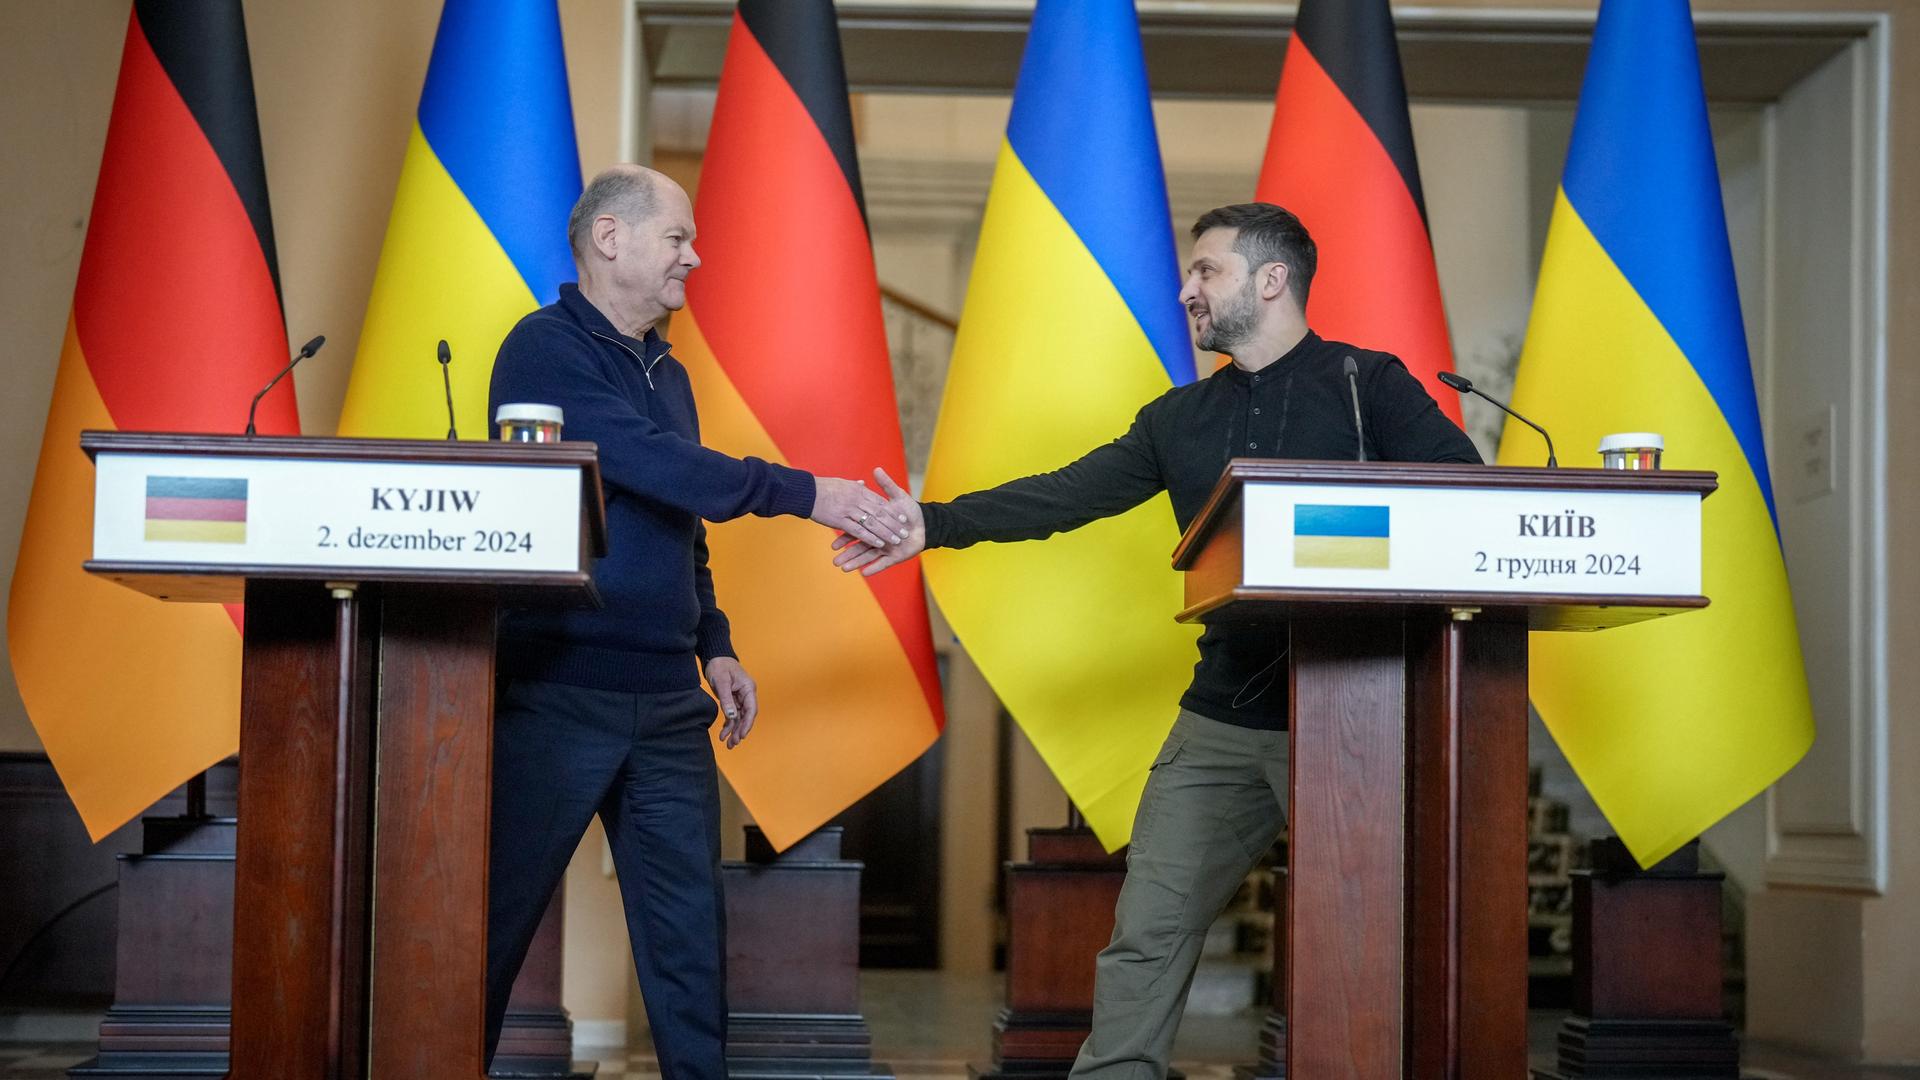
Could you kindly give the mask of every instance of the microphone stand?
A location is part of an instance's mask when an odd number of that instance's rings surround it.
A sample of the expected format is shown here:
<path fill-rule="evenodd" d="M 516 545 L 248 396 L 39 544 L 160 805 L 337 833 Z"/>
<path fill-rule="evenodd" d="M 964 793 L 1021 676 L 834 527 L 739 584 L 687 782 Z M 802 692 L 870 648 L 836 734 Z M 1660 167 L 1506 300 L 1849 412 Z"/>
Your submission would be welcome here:
<path fill-rule="evenodd" d="M 1487 401 L 1502 411 L 1537 431 L 1546 442 L 1548 453 L 1546 467 L 1557 468 L 1557 460 L 1551 438 L 1544 428 L 1511 409 L 1505 404 L 1477 389 L 1470 380 L 1451 372 L 1440 372 L 1438 376 L 1443 383 L 1460 393 L 1470 393 Z"/>

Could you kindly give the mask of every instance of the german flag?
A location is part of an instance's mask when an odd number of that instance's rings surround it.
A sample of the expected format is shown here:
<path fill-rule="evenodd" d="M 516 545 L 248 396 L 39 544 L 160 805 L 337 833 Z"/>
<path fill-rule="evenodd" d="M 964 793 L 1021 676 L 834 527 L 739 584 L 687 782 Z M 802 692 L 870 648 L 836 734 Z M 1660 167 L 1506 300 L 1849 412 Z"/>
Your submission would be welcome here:
<path fill-rule="evenodd" d="M 852 118 L 831 0 L 742 0 L 733 23 L 695 208 L 703 267 L 688 280 L 689 306 L 671 321 L 675 353 L 691 371 L 705 443 L 731 454 L 757 456 L 820 474 L 862 479 L 877 465 L 905 483 L 904 452 L 854 144 Z M 777 848 L 790 846 L 915 760 L 938 736 L 944 717 L 918 565 L 869 578 L 844 575 L 832 565 L 826 538 L 811 522 L 786 517 L 742 519 L 709 528 L 709 557 L 737 647 L 758 681 L 764 719 L 747 742 L 717 755 L 729 781 Z"/>
<path fill-rule="evenodd" d="M 245 543 L 248 481 L 244 478 L 149 476 L 146 481 L 145 540 L 232 543 Z"/>
<path fill-rule="evenodd" d="M 77 444 L 82 429 L 240 433 L 250 398 L 285 363 L 288 354 L 244 23 L 239 0 L 139 0 L 133 6 L 107 138 L 9 602 L 9 651 L 20 693 L 45 748 L 94 839 L 104 836 L 190 777 L 237 749 L 241 642 L 237 609 L 161 603 L 81 571 L 91 551 L 93 468 Z M 260 402 L 259 431 L 284 435 L 299 430 L 293 386 L 289 380 Z M 208 499 L 194 514 L 231 514 Z"/>
<path fill-rule="evenodd" d="M 1308 322 L 1323 336 L 1393 353 L 1427 386 L 1445 413 L 1457 423 L 1461 420 L 1459 396 L 1438 383 L 1437 374 L 1454 366 L 1432 248 L 1389 0 L 1302 0 L 1287 50 L 1256 199 L 1286 207 L 1300 218 L 1316 241 L 1320 259 L 1307 307 Z"/>

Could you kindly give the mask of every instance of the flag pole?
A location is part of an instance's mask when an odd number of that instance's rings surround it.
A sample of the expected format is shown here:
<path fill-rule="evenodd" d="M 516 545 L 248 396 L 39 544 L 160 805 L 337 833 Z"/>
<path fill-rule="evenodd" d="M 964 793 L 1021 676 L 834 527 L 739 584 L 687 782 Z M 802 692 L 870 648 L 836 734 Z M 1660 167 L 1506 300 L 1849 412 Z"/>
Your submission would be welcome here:
<path fill-rule="evenodd" d="M 207 774 L 204 770 L 197 773 L 186 782 L 186 806 L 184 818 L 196 820 L 205 820 L 209 818 L 207 811 Z"/>

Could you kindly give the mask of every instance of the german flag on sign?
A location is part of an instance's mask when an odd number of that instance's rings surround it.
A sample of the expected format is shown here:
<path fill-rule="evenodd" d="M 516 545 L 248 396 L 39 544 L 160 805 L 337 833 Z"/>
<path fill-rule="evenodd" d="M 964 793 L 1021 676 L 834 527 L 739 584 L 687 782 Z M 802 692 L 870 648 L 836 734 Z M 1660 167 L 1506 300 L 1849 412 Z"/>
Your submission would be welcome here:
<path fill-rule="evenodd" d="M 133 6 L 106 143 L 9 601 L 8 641 L 14 673 L 30 719 L 92 837 L 100 839 L 198 772 L 237 750 L 241 643 L 237 609 L 160 602 L 81 571 L 91 551 L 93 466 L 77 445 L 82 429 L 240 433 L 251 397 L 287 360 L 272 228 L 240 0 L 139 0 Z M 244 492 L 238 519 L 207 517 L 234 513 L 230 495 L 169 495 L 162 484 L 159 520 L 149 490 L 148 530 L 192 532 L 198 541 L 244 536 Z M 260 401 L 258 429 L 275 435 L 299 431 L 291 380 Z"/>
<path fill-rule="evenodd" d="M 245 543 L 248 480 L 243 478 L 148 476 L 147 481 L 144 538 L 149 541 L 173 541 Z"/>
<path fill-rule="evenodd" d="M 736 456 L 755 456 L 825 475 L 863 479 L 878 465 L 904 484 L 907 474 L 877 280 L 866 222 L 837 26 L 830 0 L 742 0 L 734 20 L 697 195 L 698 242 L 706 264 L 688 279 L 688 305 L 670 323 L 675 352 L 692 374 L 705 444 Z M 710 564 L 738 646 L 755 673 L 767 722 L 748 741 L 718 757 L 727 778 L 776 848 L 789 847 L 916 759 L 939 735 L 943 714 L 923 589 L 917 564 L 865 579 L 836 570 L 819 530 L 799 517 L 741 519 L 709 527 Z"/>

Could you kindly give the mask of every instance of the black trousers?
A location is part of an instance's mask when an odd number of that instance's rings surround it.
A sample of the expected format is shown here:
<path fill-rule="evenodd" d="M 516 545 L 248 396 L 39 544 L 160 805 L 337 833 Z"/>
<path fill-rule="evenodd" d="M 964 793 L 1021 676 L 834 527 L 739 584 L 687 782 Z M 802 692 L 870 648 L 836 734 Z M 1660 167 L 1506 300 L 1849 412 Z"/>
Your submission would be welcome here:
<path fill-rule="evenodd" d="M 648 694 L 626 693 L 523 680 L 507 680 L 496 697 L 487 970 L 486 1055 L 494 1056 L 510 993 L 537 927 L 593 814 L 600 814 L 609 841 L 625 908 L 631 947 L 662 1074 L 669 1080 L 724 1080 L 725 1068 L 724 910 L 720 872 L 718 781 L 708 732 L 718 709 L 702 689 Z"/>

